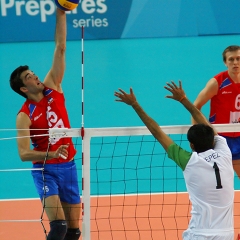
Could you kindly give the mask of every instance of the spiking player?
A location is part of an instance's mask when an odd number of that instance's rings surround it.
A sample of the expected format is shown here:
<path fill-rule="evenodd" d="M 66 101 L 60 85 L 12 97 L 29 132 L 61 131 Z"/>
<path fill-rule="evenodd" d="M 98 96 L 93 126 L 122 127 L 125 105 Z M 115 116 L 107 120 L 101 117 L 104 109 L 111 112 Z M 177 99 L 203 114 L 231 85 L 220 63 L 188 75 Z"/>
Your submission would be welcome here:
<path fill-rule="evenodd" d="M 20 66 L 12 72 L 10 79 L 10 84 L 13 90 L 27 99 L 23 105 L 17 116 L 18 142 L 18 149 L 20 157 L 23 161 L 33 161 L 33 168 L 44 168 L 44 172 L 37 170 L 32 172 L 34 182 L 39 195 L 43 203 L 50 222 L 50 231 L 46 240 L 78 240 L 81 233 L 79 229 L 80 207 L 80 199 L 76 166 L 74 159 L 76 152 L 71 138 L 59 138 L 52 140 L 48 146 L 49 141 L 47 136 L 48 131 L 40 129 L 57 128 L 70 128 L 70 124 L 65 106 L 65 101 L 61 85 L 63 78 L 65 67 L 66 27 L 66 13 L 57 8 L 56 15 L 55 49 L 52 66 L 42 83 L 36 75 L 26 66 Z M 34 149 L 30 148 L 30 136 L 39 135 L 31 138 Z M 46 157 L 46 164 L 42 164 Z"/>
<path fill-rule="evenodd" d="M 233 217 L 234 193 L 233 178 L 234 180 L 234 173 L 232 165 L 231 153 L 225 138 L 218 135 L 216 131 L 197 108 L 188 100 L 183 90 L 180 82 L 179 88 L 174 82 L 166 84 L 165 88 L 173 94 L 167 97 L 180 102 L 187 109 L 198 124 L 191 126 L 187 134 L 188 140 L 193 151 L 189 152 L 183 149 L 175 143 L 169 136 L 165 134 L 159 126 L 141 107 L 137 101 L 132 89 L 130 87 L 130 95 L 121 89 L 113 95 L 117 97 L 116 101 L 123 102 L 131 106 L 135 111 L 152 134 L 159 142 L 168 154 L 168 157 L 172 159 L 183 171 L 184 176 L 187 188 L 192 205 L 191 218 L 188 228 L 183 234 L 183 240 L 203 239 L 208 240 L 233 240 L 234 236 Z"/>

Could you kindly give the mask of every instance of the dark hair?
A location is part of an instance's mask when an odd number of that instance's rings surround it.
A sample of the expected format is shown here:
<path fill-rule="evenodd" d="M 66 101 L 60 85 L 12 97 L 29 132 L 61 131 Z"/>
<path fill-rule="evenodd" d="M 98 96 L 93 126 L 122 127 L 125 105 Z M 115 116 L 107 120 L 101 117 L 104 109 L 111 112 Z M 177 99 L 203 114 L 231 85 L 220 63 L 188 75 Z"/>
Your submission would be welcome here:
<path fill-rule="evenodd" d="M 10 85 L 13 90 L 17 93 L 24 97 L 25 98 L 27 98 L 27 95 L 20 90 L 21 87 L 25 86 L 21 78 L 20 77 L 21 73 L 24 71 L 29 70 L 29 68 L 26 64 L 25 66 L 20 66 L 14 70 L 10 76 Z"/>
<path fill-rule="evenodd" d="M 190 127 L 187 134 L 188 141 L 194 145 L 194 150 L 198 153 L 204 152 L 208 150 L 213 148 L 214 142 L 214 132 L 212 128 L 210 126 L 202 124 L 197 124 Z"/>
<path fill-rule="evenodd" d="M 226 53 L 229 52 L 233 52 L 239 50 L 240 50 L 240 46 L 236 45 L 233 45 L 229 46 L 224 50 L 222 54 L 223 60 L 225 63 L 226 61 Z"/>

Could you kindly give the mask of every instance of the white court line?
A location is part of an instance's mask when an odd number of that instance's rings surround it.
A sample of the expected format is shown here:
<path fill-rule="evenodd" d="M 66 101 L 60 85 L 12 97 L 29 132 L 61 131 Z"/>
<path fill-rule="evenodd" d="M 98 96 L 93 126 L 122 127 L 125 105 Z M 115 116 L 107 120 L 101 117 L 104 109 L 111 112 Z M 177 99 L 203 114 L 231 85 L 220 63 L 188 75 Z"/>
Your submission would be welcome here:
<path fill-rule="evenodd" d="M 149 193 L 144 193 L 146 194 L 127 194 L 111 195 L 91 195 L 91 198 L 102 197 L 111 197 L 128 196 L 137 196 L 135 195 L 140 196 L 149 195 Z M 22 201 L 35 200 L 39 200 L 39 198 L 24 198 L 20 199 L 0 199 L 0 203 L 2 201 Z M 175 193 L 180 194 L 186 194 L 189 192 L 161 192 L 159 193 L 151 193 L 151 195 L 164 195 L 177 194 Z M 240 192 L 240 190 L 235 190 L 235 192 Z"/>

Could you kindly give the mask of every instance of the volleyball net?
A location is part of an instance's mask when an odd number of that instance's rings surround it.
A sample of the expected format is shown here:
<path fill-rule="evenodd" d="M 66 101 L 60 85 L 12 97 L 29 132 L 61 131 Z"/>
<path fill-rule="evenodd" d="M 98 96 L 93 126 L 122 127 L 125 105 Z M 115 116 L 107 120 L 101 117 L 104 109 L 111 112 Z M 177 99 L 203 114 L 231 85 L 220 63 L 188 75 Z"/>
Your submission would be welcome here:
<path fill-rule="evenodd" d="M 167 155 L 163 148 L 154 138 L 146 127 L 129 127 L 127 128 L 105 128 L 85 129 L 83 138 L 82 155 L 83 210 L 83 239 L 112 239 L 182 239 L 182 232 L 187 228 L 190 217 L 191 204 L 190 204 L 182 171 L 172 160 L 168 159 Z M 190 126 L 163 126 L 162 129 L 167 134 L 179 145 L 185 149 L 191 151 L 187 139 L 186 134 Z M 239 223 L 240 218 L 239 191 L 240 188 L 239 179 L 235 177 L 236 198 L 235 201 L 235 223 L 236 235 L 240 229 Z M 50 137 L 60 134 L 63 136 L 77 136 L 81 130 L 72 130 L 61 133 L 61 129 L 57 129 L 50 132 Z M 215 125 L 219 132 L 236 132 L 236 125 Z"/>
<path fill-rule="evenodd" d="M 83 217 L 79 219 L 82 230 L 82 240 L 94 240 L 103 239 L 114 240 L 121 239 L 125 240 L 132 239 L 136 240 L 145 239 L 182 239 L 182 232 L 187 229 L 190 216 L 191 206 L 185 184 L 182 171 L 167 155 L 162 147 L 152 136 L 146 127 L 130 127 L 126 128 L 96 128 L 74 129 L 49 129 L 49 138 L 64 137 L 73 137 L 78 153 L 75 159 L 79 173 L 79 186 L 82 186 L 82 199 Z M 30 225 L 31 221 L 42 230 L 40 224 L 48 221 L 46 216 L 40 217 L 43 209 L 38 199 L 38 217 L 24 218 L 30 207 L 29 201 L 23 199 L 26 205 L 20 207 L 22 211 L 17 221 L 12 220 L 8 210 L 8 219 L 0 218 L 0 227 L 5 222 L 14 227 L 24 223 Z M 183 148 L 190 151 L 189 145 L 186 134 L 190 126 L 163 126 L 162 129 L 179 145 Z M 236 237 L 240 230 L 240 180 L 235 176 L 235 202 L 234 211 L 235 231 Z M 24 178 L 28 168 L 18 169 L 0 169 L 1 179 L 17 176 L 19 180 Z M 219 132 L 236 132 L 236 124 L 215 125 Z M 16 188 L 21 187 L 24 182 L 16 181 Z M 34 185 L 32 179 L 29 184 Z M 20 201 L 14 206 L 17 208 Z M 1 201 L 1 206 L 6 203 Z M 26 234 L 23 239 L 28 239 Z M 19 161 L 22 167 L 24 164 Z M 29 195 L 26 190 L 25 195 Z"/>
<path fill-rule="evenodd" d="M 119 239 L 173 239 L 181 236 L 182 230 L 186 229 L 188 223 L 190 206 L 181 170 L 176 165 L 173 161 L 169 161 L 164 150 L 145 127 L 138 128 L 119 128 L 97 129 L 86 129 L 84 144 L 84 154 L 85 158 L 83 171 L 84 187 L 84 219 L 85 235 L 86 239 Z M 185 135 L 181 134 L 171 134 L 173 139 L 184 147 L 188 146 Z M 167 133 L 174 131 L 173 127 L 164 127 Z M 90 196 L 86 189 L 90 189 Z M 182 131 L 185 127 L 177 129 Z"/>

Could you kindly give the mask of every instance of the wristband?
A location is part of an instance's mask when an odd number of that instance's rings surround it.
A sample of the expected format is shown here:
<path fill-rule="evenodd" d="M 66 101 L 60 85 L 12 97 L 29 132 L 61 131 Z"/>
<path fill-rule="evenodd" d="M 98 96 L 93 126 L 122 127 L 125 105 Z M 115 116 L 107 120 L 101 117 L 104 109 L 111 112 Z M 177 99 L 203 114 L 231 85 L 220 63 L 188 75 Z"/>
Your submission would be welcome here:
<path fill-rule="evenodd" d="M 181 101 L 186 98 L 186 95 L 184 95 L 184 96 L 180 98 L 179 102 L 183 102 Z"/>

